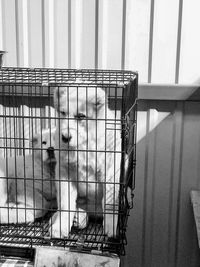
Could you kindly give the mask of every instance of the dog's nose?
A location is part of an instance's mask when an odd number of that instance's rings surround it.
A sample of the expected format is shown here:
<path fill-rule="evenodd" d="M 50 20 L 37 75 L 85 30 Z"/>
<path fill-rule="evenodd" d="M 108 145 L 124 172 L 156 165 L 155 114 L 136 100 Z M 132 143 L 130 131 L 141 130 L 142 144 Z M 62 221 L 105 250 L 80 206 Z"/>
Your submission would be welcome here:
<path fill-rule="evenodd" d="M 62 134 L 62 141 L 65 143 L 69 143 L 72 138 L 72 136 L 71 135 L 67 136 L 66 136 Z"/>
<path fill-rule="evenodd" d="M 55 157 L 54 152 L 54 147 L 49 147 L 47 150 L 49 158 L 54 158 Z"/>

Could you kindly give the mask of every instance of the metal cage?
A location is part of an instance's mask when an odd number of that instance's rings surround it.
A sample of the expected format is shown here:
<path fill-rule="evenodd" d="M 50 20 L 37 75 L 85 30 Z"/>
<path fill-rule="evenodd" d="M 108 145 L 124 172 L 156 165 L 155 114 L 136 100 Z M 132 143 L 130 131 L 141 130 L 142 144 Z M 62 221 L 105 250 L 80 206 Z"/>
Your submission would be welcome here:
<path fill-rule="evenodd" d="M 133 204 L 133 190 L 135 186 L 136 140 L 136 122 L 138 79 L 137 73 L 125 71 L 84 70 L 56 69 L 0 68 L 0 155 L 1 159 L 0 170 L 1 194 L 6 196 L 6 201 L 1 200 L 0 205 L 0 248 L 1 254 L 22 255 L 33 255 L 35 246 L 60 246 L 83 251 L 97 251 L 114 253 L 121 255 L 125 253 L 127 219 Z M 54 224 L 52 217 L 57 213 L 56 221 L 60 214 L 64 214 L 58 196 L 62 198 L 62 194 L 70 201 L 73 196 L 70 190 L 71 174 L 76 188 L 76 210 L 65 210 L 66 216 L 73 217 L 73 223 L 68 236 L 54 236 L 50 224 Z M 59 176 L 62 168 L 61 153 L 66 153 L 65 167 L 72 162 L 72 157 L 76 156 L 72 170 L 68 167 L 67 179 L 63 181 Z M 106 218 L 113 220 L 117 214 L 117 227 L 116 234 L 108 236 L 104 227 Z M 99 106 L 98 95 L 101 90 L 103 95 L 104 116 L 99 118 L 97 114 Z M 111 208 L 107 208 L 105 193 L 107 187 L 111 188 Z M 104 135 L 103 148 L 97 144 L 99 132 Z M 108 162 L 114 178 L 110 180 L 106 178 L 108 171 L 107 166 Z M 64 103 L 68 108 L 63 111 L 62 94 L 64 89 L 67 99 Z M 103 157 L 104 170 L 99 170 L 98 161 L 101 156 Z M 90 188 L 94 188 L 94 203 L 88 196 Z M 90 114 L 91 107 L 89 99 L 91 93 L 95 104 Z M 63 123 L 67 124 L 65 131 L 68 135 L 63 137 L 62 128 Z M 79 171 L 80 165 L 84 170 L 84 182 Z M 79 105 L 80 100 L 86 111 L 84 115 Z M 76 145 L 70 146 L 70 138 L 74 138 Z M 71 96 L 75 93 L 77 100 L 72 103 Z M 74 115 L 74 105 L 81 110 Z M 55 110 L 55 97 L 58 98 L 57 108 L 59 112 Z M 43 139 L 43 131 L 47 135 L 48 141 Z M 120 148 L 117 144 L 117 136 L 120 136 Z M 68 192 L 63 193 L 63 189 L 67 184 Z M 73 119 L 73 133 L 69 136 Z M 86 141 L 81 148 L 81 137 Z M 84 186 L 84 197 L 80 192 Z M 86 220 L 84 227 L 79 225 Z M 116 160 L 120 154 L 120 163 Z M 44 157 L 49 157 L 47 164 Z M 106 137 L 112 135 L 111 141 Z M 93 136 L 93 142 L 90 136 L 91 132 Z M 92 160 L 94 167 L 90 166 Z M 80 160 L 85 160 L 84 165 Z M 117 196 L 113 201 L 113 195 Z M 60 230 L 62 229 L 60 218 Z M 100 122 L 103 127 L 99 128 Z M 97 187 L 103 188 L 98 191 Z M 113 144 L 109 150 L 110 143 Z M 98 176 L 102 176 L 98 181 Z M 108 213 L 111 217 L 106 217 Z M 114 177 L 118 176 L 118 180 Z"/>

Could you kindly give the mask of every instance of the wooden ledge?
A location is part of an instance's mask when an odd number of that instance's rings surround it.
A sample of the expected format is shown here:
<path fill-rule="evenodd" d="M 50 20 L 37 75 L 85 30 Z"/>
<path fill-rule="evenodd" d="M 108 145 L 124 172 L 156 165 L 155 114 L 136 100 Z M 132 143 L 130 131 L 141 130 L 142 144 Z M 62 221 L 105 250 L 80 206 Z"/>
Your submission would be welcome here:
<path fill-rule="evenodd" d="M 150 100 L 180 100 L 199 101 L 200 99 L 200 85 L 196 84 L 182 84 L 184 85 L 178 84 L 139 84 L 138 93 L 138 97 L 139 99 Z"/>

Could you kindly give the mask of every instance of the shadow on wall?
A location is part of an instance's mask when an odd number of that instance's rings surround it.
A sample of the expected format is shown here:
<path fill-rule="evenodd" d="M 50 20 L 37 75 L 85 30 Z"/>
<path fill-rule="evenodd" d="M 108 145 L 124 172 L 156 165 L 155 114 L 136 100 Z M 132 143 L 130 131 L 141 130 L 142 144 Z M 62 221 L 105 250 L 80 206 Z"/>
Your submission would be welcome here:
<path fill-rule="evenodd" d="M 122 260 L 122 266 L 144 267 L 176 266 L 184 267 L 193 266 L 200 266 L 200 259 L 192 208 L 189 194 L 191 189 L 200 189 L 200 106 L 199 102 L 187 101 L 139 101 L 138 124 L 137 161 L 134 207 L 129 218 L 127 234 L 128 238 L 128 245 L 126 249 L 126 255 Z"/>

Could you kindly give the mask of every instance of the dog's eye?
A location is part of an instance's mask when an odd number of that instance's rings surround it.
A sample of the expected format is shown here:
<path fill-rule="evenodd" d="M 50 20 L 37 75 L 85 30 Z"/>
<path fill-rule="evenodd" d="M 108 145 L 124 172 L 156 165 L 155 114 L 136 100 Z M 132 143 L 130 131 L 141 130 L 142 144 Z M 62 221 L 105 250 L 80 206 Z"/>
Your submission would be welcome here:
<path fill-rule="evenodd" d="M 45 141 L 43 141 L 42 144 L 45 145 L 48 143 Z"/>
<path fill-rule="evenodd" d="M 79 113 L 74 116 L 77 120 L 82 120 L 86 118 L 86 115 L 82 113 Z"/>
<path fill-rule="evenodd" d="M 62 116 L 66 116 L 67 113 L 65 111 L 61 111 L 60 113 Z"/>

